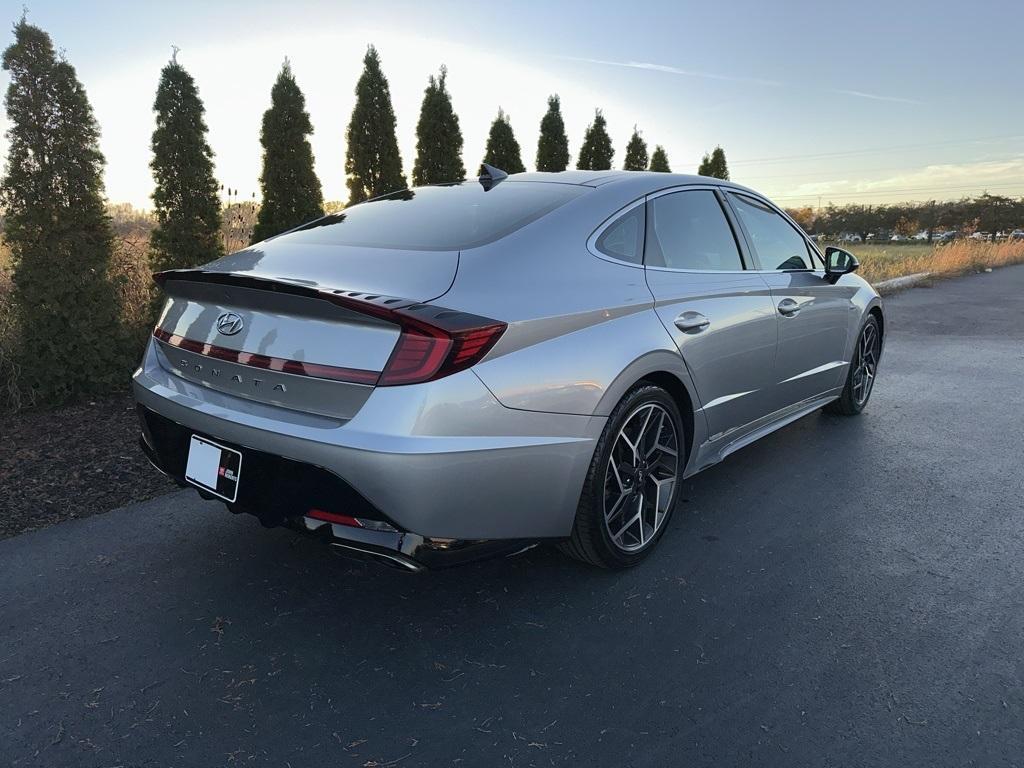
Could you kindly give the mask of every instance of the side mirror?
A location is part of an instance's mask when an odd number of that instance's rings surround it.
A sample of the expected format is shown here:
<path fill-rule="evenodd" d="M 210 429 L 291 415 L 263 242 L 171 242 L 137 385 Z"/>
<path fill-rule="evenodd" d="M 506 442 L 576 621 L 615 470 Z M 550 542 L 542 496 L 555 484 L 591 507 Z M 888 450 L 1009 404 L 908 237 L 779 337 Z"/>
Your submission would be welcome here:
<path fill-rule="evenodd" d="M 853 254 L 842 249 L 832 246 L 828 246 L 825 251 L 825 278 L 829 283 L 834 284 L 844 275 L 854 272 L 860 267 L 859 262 Z"/>

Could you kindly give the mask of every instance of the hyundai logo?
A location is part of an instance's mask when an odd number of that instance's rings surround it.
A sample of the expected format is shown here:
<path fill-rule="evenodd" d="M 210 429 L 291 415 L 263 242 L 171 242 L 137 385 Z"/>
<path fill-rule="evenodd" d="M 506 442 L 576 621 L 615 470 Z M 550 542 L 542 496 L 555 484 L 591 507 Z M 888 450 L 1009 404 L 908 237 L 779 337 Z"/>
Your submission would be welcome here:
<path fill-rule="evenodd" d="M 227 312 L 220 315 L 216 321 L 216 326 L 219 333 L 225 335 L 234 335 L 242 330 L 244 323 L 242 317 L 235 313 L 231 312 Z"/>

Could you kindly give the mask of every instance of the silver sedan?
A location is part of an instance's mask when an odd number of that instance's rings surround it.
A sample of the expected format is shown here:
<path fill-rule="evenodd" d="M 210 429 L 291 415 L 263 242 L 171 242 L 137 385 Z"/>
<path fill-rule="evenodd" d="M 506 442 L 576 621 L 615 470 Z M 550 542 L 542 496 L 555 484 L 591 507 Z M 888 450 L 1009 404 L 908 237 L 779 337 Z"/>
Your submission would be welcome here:
<path fill-rule="evenodd" d="M 705 177 L 631 172 L 504 173 L 489 167 L 479 180 L 401 191 L 348 208 L 196 269 L 160 273 L 166 304 L 134 380 L 146 451 L 156 468 L 233 510 L 318 536 L 342 552 L 414 570 L 519 550 L 548 539 L 587 563 L 610 568 L 634 565 L 657 545 L 673 512 L 681 480 L 820 407 L 851 416 L 860 412 L 871 396 L 886 327 L 880 300 L 847 251 L 828 247 L 824 253 L 775 205 L 751 189 Z"/>

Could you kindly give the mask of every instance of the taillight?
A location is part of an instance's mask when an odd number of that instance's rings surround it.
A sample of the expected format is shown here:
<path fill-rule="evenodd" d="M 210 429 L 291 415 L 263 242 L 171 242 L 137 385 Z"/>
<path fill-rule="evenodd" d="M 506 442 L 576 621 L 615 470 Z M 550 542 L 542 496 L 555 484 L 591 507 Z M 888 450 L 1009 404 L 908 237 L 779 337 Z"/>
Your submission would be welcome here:
<path fill-rule="evenodd" d="M 330 291 L 257 277 L 200 270 L 170 270 L 153 275 L 155 280 L 162 288 L 169 279 L 234 285 L 322 299 L 356 312 L 400 325 L 400 336 L 383 370 L 379 372 L 350 369 L 266 357 L 261 355 L 225 350 L 220 356 L 221 348 L 177 337 L 157 327 L 153 334 L 164 341 L 199 353 L 244 364 L 303 375 L 381 386 L 395 386 L 432 381 L 466 369 L 478 363 L 492 348 L 507 328 L 506 323 L 463 312 L 393 297 L 340 290 Z"/>
<path fill-rule="evenodd" d="M 402 327 L 400 337 L 378 381 L 378 386 L 391 386 L 424 382 L 444 377 L 470 367 L 482 359 L 498 340 L 507 327 L 505 323 L 488 320 L 478 316 L 438 309 L 427 305 L 417 305 L 417 317 L 396 309 L 395 314 Z M 423 315 L 431 316 L 433 323 L 424 321 Z"/>

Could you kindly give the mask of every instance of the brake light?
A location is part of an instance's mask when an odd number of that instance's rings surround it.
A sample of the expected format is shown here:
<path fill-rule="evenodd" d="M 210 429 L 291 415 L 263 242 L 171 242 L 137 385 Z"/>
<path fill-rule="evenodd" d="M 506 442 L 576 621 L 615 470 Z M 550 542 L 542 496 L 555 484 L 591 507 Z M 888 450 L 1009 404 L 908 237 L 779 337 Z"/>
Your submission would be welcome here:
<path fill-rule="evenodd" d="M 427 382 L 462 371 L 478 363 L 492 348 L 507 328 L 506 323 L 472 314 L 399 298 L 341 290 L 330 291 L 266 278 L 229 273 L 196 270 L 171 270 L 154 274 L 154 280 L 163 288 L 168 280 L 218 283 L 311 297 L 325 300 L 352 311 L 400 325 L 400 336 L 383 370 L 379 372 L 340 368 L 223 350 L 215 346 L 177 337 L 159 328 L 153 333 L 159 339 L 196 352 L 240 363 L 305 375 L 380 386 L 393 386 Z"/>
<path fill-rule="evenodd" d="M 486 320 L 481 317 L 443 310 L 435 313 L 434 322 L 447 319 L 445 315 L 460 319 L 461 323 L 451 323 L 447 329 L 441 325 L 426 322 L 397 309 L 394 313 L 402 328 L 400 337 L 378 381 L 378 386 L 390 386 L 426 382 L 447 376 L 470 367 L 480 360 L 495 344 L 507 327 L 505 323 Z"/>
<path fill-rule="evenodd" d="M 360 528 L 363 527 L 362 523 L 356 518 L 346 515 L 330 512 L 312 507 L 305 515 L 322 521 Z"/>

